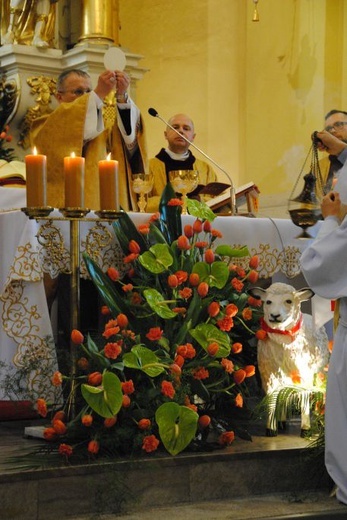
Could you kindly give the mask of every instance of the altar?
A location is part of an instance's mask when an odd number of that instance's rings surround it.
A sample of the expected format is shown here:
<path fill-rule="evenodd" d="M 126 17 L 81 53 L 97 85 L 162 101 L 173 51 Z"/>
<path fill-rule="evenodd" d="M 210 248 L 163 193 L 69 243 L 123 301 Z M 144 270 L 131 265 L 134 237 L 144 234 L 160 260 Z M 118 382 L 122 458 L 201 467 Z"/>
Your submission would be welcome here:
<path fill-rule="evenodd" d="M 19 209 L 25 206 L 25 191 L 21 188 L 0 188 L 1 209 L 0 214 L 0 229 L 2 256 L 0 271 L 0 304 L 1 318 L 0 339 L 1 343 L 0 362 L 13 367 L 20 367 L 29 352 L 41 353 L 47 351 L 51 361 L 55 359 L 53 332 L 44 289 L 43 276 L 45 272 L 55 279 L 61 272 L 69 272 L 70 264 L 69 221 L 59 219 L 59 210 L 53 210 L 52 217 L 38 221 L 29 218 Z M 234 247 L 247 246 L 251 256 L 255 255 L 259 257 L 259 277 L 266 279 L 278 274 L 290 280 L 300 274 L 300 256 L 309 241 L 297 239 L 300 231 L 290 220 L 282 219 L 221 216 L 214 219 L 213 226 L 223 235 L 215 242 L 226 243 Z M 94 259 L 104 272 L 112 265 L 121 271 L 123 267 L 121 250 L 114 235 L 111 222 L 102 221 L 91 211 L 80 224 L 80 251 L 81 255 L 85 252 Z M 135 226 L 147 222 L 151 215 L 144 213 L 130 213 Z M 80 276 L 84 278 L 89 277 L 86 268 L 81 258 Z M 192 221 L 196 218 L 185 214 L 182 218 L 184 224 Z M 248 261 L 248 257 L 234 260 L 240 264 Z M 319 226 L 319 222 L 310 232 L 315 234 Z"/>

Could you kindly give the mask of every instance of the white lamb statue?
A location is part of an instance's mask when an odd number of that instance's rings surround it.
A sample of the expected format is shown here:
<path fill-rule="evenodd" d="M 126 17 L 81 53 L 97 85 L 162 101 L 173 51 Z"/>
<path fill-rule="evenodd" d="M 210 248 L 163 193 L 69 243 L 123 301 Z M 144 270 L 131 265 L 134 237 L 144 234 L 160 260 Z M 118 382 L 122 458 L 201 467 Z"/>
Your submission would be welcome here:
<path fill-rule="evenodd" d="M 276 396 L 281 388 L 288 387 L 293 387 L 293 376 L 300 379 L 300 387 L 309 390 L 314 386 L 315 375 L 323 370 L 329 359 L 328 338 L 324 327 L 314 331 L 312 316 L 301 313 L 301 302 L 309 299 L 315 294 L 309 287 L 297 290 L 292 286 L 284 283 L 273 283 L 269 288 L 265 289 L 258 287 L 249 290 L 251 296 L 262 299 L 264 316 L 261 320 L 262 327 L 267 333 L 265 340 L 258 340 L 257 355 L 259 372 L 261 377 L 262 387 L 267 396 L 273 395 L 268 401 L 268 414 L 266 430 L 267 436 L 277 436 L 277 422 L 275 414 Z M 302 399 L 301 404 L 301 436 L 305 437 L 309 435 L 310 429 L 310 399 Z M 284 416 L 281 420 L 285 420 Z"/>

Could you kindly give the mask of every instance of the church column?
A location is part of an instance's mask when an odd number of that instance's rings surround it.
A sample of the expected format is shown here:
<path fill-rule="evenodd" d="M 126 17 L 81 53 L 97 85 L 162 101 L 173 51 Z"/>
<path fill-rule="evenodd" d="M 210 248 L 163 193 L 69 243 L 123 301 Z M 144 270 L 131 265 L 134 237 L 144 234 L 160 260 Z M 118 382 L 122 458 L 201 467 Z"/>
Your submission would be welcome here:
<path fill-rule="evenodd" d="M 82 44 L 86 42 L 94 44 L 107 43 L 119 44 L 118 29 L 119 31 L 119 5 L 118 0 L 82 0 L 82 22 L 81 35 L 79 39 L 79 43 Z"/>

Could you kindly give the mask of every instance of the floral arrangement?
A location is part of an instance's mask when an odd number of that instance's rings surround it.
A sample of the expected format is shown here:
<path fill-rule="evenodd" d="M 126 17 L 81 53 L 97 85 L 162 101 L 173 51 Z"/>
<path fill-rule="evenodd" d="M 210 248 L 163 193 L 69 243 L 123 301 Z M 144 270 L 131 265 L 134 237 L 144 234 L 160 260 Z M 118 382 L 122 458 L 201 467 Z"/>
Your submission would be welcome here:
<path fill-rule="evenodd" d="M 6 125 L 0 133 L 0 160 L 4 160 L 8 162 L 9 162 L 15 159 L 16 157 L 14 153 L 14 149 L 12 148 L 8 148 L 6 144 L 11 142 L 13 138 L 11 134 L 9 132 L 9 127 L 10 126 Z"/>
<path fill-rule="evenodd" d="M 204 204 L 193 200 L 188 201 L 189 213 L 196 219 L 182 228 L 180 202 L 169 183 L 162 196 L 159 213 L 151 217 L 148 223 L 136 228 L 126 212 L 112 225 L 124 254 L 124 263 L 129 267 L 123 277 L 113 266 L 105 273 L 85 254 L 84 262 L 105 303 L 102 311 L 105 321 L 102 346 L 76 329 L 71 332 L 77 368 L 73 377 L 56 372 L 51 380 L 57 388 L 67 382 L 72 390 L 64 409 L 52 412 L 51 424 L 43 431 L 50 450 L 71 461 L 75 459 L 148 453 L 164 448 L 173 456 L 186 449 L 209 449 L 229 445 L 238 431 L 235 419 L 238 411 L 245 408 L 246 398 L 250 394 L 249 383 L 254 378 L 256 351 L 254 339 L 258 333 L 261 302 L 248 295 L 247 289 L 258 280 L 258 258 L 250 256 L 247 247 L 234 249 L 227 245 L 215 245 L 222 234 L 211 225 L 216 215 Z M 50 405 L 40 398 L 37 403 L 39 414 L 46 416 Z M 237 261 L 248 259 L 246 269 Z"/>

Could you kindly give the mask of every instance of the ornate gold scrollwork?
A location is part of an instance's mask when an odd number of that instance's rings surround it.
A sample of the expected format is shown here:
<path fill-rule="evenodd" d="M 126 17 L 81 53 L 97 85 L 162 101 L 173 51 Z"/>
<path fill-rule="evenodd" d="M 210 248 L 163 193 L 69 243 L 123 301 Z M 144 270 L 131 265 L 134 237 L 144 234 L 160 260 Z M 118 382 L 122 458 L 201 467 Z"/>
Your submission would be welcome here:
<path fill-rule="evenodd" d="M 107 268 L 111 266 L 116 266 L 119 271 L 124 271 L 123 253 L 117 241 L 115 241 L 115 237 L 106 226 L 99 222 L 98 222 L 89 230 L 85 240 L 81 243 L 82 248 L 99 266 L 103 271 L 107 271 Z M 81 262 L 80 271 L 82 278 L 88 278 L 88 274 L 84 263 Z"/>
<path fill-rule="evenodd" d="M 35 105 L 28 108 L 19 126 L 20 132 L 19 144 L 26 150 L 30 145 L 29 133 L 32 122 L 39 117 L 51 113 L 53 110 L 50 105 L 56 89 L 56 81 L 54 78 L 43 76 L 34 76 L 27 79 L 27 83 L 31 88 L 31 94 L 36 95 L 35 100 Z"/>
<path fill-rule="evenodd" d="M 46 223 L 41 225 L 38 231 L 37 238 L 38 242 L 42 247 L 40 254 L 40 258 L 43 271 L 51 276 L 51 278 L 56 278 L 60 272 L 69 273 L 70 265 L 70 252 L 65 246 L 63 234 L 59 228 L 53 225 L 51 221 L 47 221 Z"/>

